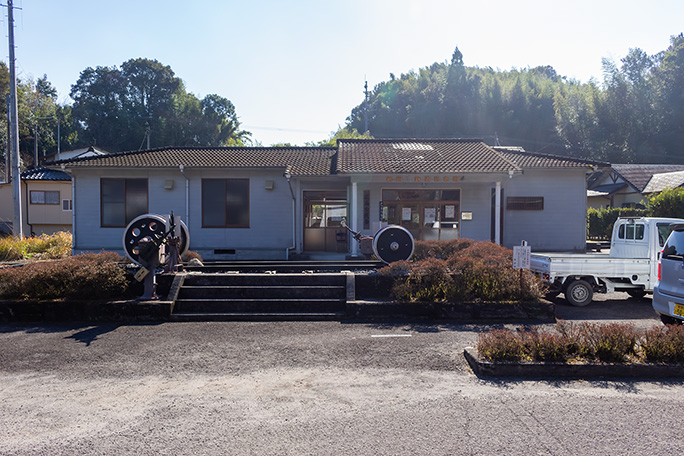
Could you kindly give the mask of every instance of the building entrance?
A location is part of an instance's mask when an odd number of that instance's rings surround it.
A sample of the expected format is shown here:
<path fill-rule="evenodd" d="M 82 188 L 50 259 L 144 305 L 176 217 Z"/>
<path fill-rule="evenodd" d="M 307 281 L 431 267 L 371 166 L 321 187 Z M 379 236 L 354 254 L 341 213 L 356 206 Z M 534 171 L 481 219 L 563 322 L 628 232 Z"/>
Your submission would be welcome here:
<path fill-rule="evenodd" d="M 459 238 L 460 200 L 460 189 L 438 190 L 431 190 L 417 189 L 415 190 L 382 190 L 382 218 L 384 223 L 402 226 L 408 230 L 416 240 L 450 240 Z"/>
<path fill-rule="evenodd" d="M 303 191 L 304 209 L 304 251 L 333 252 L 343 253 L 348 251 L 348 231 L 340 225 L 342 220 L 347 218 L 347 209 L 346 191 Z"/>

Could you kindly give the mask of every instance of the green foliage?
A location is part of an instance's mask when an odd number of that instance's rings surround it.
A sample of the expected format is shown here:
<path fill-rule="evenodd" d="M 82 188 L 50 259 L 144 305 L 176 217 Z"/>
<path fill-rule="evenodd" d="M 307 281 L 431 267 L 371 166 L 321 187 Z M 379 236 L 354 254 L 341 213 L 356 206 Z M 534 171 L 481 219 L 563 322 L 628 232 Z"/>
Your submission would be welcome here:
<path fill-rule="evenodd" d="M 575 324 L 560 321 L 552 331 L 533 328 L 515 332 L 508 329 L 490 331 L 479 335 L 477 346 L 479 354 L 485 359 L 492 361 L 533 360 L 538 361 L 567 362 L 573 359 L 621 363 L 631 360 L 646 359 L 654 362 L 655 352 L 666 352 L 662 347 L 668 346 L 677 351 L 681 360 L 684 355 L 684 332 L 673 329 L 668 335 L 668 331 L 650 331 L 643 333 L 637 331 L 633 325 L 618 324 L 614 323 L 603 325 L 588 323 Z M 637 351 L 641 345 L 642 351 Z"/>
<path fill-rule="evenodd" d="M 490 242 L 478 242 L 465 239 L 451 241 L 416 242 L 416 262 L 396 262 L 380 270 L 381 274 L 392 276 L 394 280 L 392 294 L 395 299 L 406 301 L 439 302 L 453 302 L 537 300 L 543 296 L 545 290 L 542 281 L 528 271 L 522 271 L 522 291 L 520 271 L 512 269 L 512 251 Z"/>
<path fill-rule="evenodd" d="M 530 358 L 526 351 L 526 345 L 518 334 L 507 329 L 495 329 L 488 332 L 478 334 L 477 351 L 485 359 L 493 361 L 519 361 Z"/>
<path fill-rule="evenodd" d="M 20 239 L 16 237 L 10 237 L 0 238 L 0 261 L 10 261 L 26 259 L 57 259 L 71 256 L 72 237 L 70 233 L 63 232 L 59 232 L 53 235 L 48 235 L 44 234 L 38 237 L 31 237 Z"/>
<path fill-rule="evenodd" d="M 313 147 L 337 147 L 337 141 L 341 139 L 374 139 L 368 132 L 364 133 L 359 133 L 356 129 L 345 126 L 346 127 L 341 127 L 335 132 L 326 140 L 315 142 L 307 143 L 306 146 Z"/>
<path fill-rule="evenodd" d="M 584 83 L 562 77 L 550 66 L 505 71 L 465 66 L 463 54 L 456 48 L 450 62 L 436 63 L 377 84 L 370 93 L 370 98 L 353 109 L 346 122 L 349 127 L 363 131 L 366 112 L 369 119 L 369 133 L 375 137 L 480 137 L 493 144 L 498 140 L 504 144 L 520 145 L 529 150 L 622 163 L 683 163 L 678 140 L 684 135 L 684 35 L 672 36 L 669 48 L 655 55 L 649 55 L 637 48 L 629 50 L 628 54 L 617 63 L 608 58 L 603 60 L 603 80 Z"/>
<path fill-rule="evenodd" d="M 603 239 L 610 240 L 612 233 L 612 229 L 615 222 L 619 217 L 641 217 L 651 215 L 647 209 L 625 208 L 603 208 L 599 209 L 589 208 L 587 211 L 587 236 L 591 239 Z"/>
<path fill-rule="evenodd" d="M 684 362 L 684 326 L 680 325 L 668 325 L 661 327 L 656 327 L 646 332 L 641 342 L 641 348 L 646 359 L 651 362 L 656 362 L 679 363 Z"/>
<path fill-rule="evenodd" d="M 186 91 L 183 84 L 170 67 L 150 59 L 130 59 L 119 67 L 89 67 L 82 71 L 78 80 L 72 87 L 70 94 L 74 100 L 73 109 L 74 120 L 85 125 L 84 138 L 110 151 L 137 150 L 143 146 L 149 131 L 150 147 L 177 146 L 230 146 L 241 145 L 249 137 L 249 133 L 240 129 L 240 124 L 234 106 L 227 98 L 214 94 L 207 95 L 201 100 Z"/>
<path fill-rule="evenodd" d="M 116 253 L 105 253 L 80 255 L 60 260 L 28 263 L 19 267 L 6 267 L 0 270 L 0 297 L 11 299 L 108 299 L 119 297 L 125 292 L 128 285 L 125 271 L 117 264 L 122 260 Z"/>
<path fill-rule="evenodd" d="M 661 217 L 684 218 L 684 188 L 679 187 L 666 189 L 658 194 L 652 196 L 648 201 L 646 206 L 649 216 L 656 217 Z"/>
<path fill-rule="evenodd" d="M 580 340 L 579 352 L 584 358 L 591 359 L 597 359 L 604 362 L 624 362 L 627 356 L 635 353 L 637 338 L 637 333 L 633 325 L 626 325 L 614 323 L 603 325 L 588 323 L 582 323 L 579 328 Z"/>

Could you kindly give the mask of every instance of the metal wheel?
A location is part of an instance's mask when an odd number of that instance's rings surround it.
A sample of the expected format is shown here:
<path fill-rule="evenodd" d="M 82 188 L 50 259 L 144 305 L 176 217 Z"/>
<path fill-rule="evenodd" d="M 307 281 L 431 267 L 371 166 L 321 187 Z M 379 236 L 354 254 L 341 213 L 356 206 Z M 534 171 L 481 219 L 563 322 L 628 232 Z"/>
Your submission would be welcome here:
<path fill-rule="evenodd" d="M 373 252 L 377 258 L 386 263 L 402 260 L 408 260 L 412 257 L 414 250 L 414 241 L 413 237 L 408 230 L 403 227 L 395 225 L 390 225 L 377 232 L 373 239 Z"/>
<path fill-rule="evenodd" d="M 154 214 L 144 214 L 132 220 L 126 228 L 123 235 L 123 246 L 127 257 L 133 262 L 140 265 L 138 246 L 139 241 L 145 237 L 149 237 L 156 240 L 164 235 L 169 228 L 168 221 L 164 217 Z M 180 242 L 178 249 L 181 255 L 187 251 L 189 247 L 189 232 L 184 222 L 180 221 Z"/>
<path fill-rule="evenodd" d="M 593 287 L 586 280 L 575 280 L 567 287 L 564 294 L 565 294 L 566 299 L 571 305 L 580 307 L 588 305 L 593 300 Z"/>

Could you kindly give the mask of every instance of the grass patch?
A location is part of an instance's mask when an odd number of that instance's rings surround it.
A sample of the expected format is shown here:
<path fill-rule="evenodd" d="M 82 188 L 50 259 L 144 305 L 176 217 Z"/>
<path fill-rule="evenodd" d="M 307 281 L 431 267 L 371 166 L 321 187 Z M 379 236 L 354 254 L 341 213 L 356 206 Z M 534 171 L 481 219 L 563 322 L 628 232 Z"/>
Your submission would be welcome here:
<path fill-rule="evenodd" d="M 0 238 L 0 261 L 34 260 L 45 259 L 54 259 L 65 258 L 71 256 L 72 238 L 71 234 L 66 232 L 59 232 L 52 235 L 45 235 L 28 237 L 21 239 L 12 236 Z"/>

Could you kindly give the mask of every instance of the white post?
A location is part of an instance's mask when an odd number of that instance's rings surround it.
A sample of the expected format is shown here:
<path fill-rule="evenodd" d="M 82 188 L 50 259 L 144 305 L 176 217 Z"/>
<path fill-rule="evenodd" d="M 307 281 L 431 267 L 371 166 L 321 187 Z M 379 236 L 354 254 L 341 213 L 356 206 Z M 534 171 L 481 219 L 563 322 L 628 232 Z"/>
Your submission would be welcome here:
<path fill-rule="evenodd" d="M 358 216 L 357 218 L 358 210 L 358 194 L 357 182 L 353 181 L 352 183 L 351 202 L 351 228 L 353 232 L 358 232 Z M 352 246 L 351 253 L 353 257 L 359 255 L 359 243 L 354 240 L 352 242 Z"/>
<path fill-rule="evenodd" d="M 500 230 L 501 226 L 501 182 L 497 180 L 496 184 L 495 197 L 495 243 L 501 245 L 501 234 Z"/>

